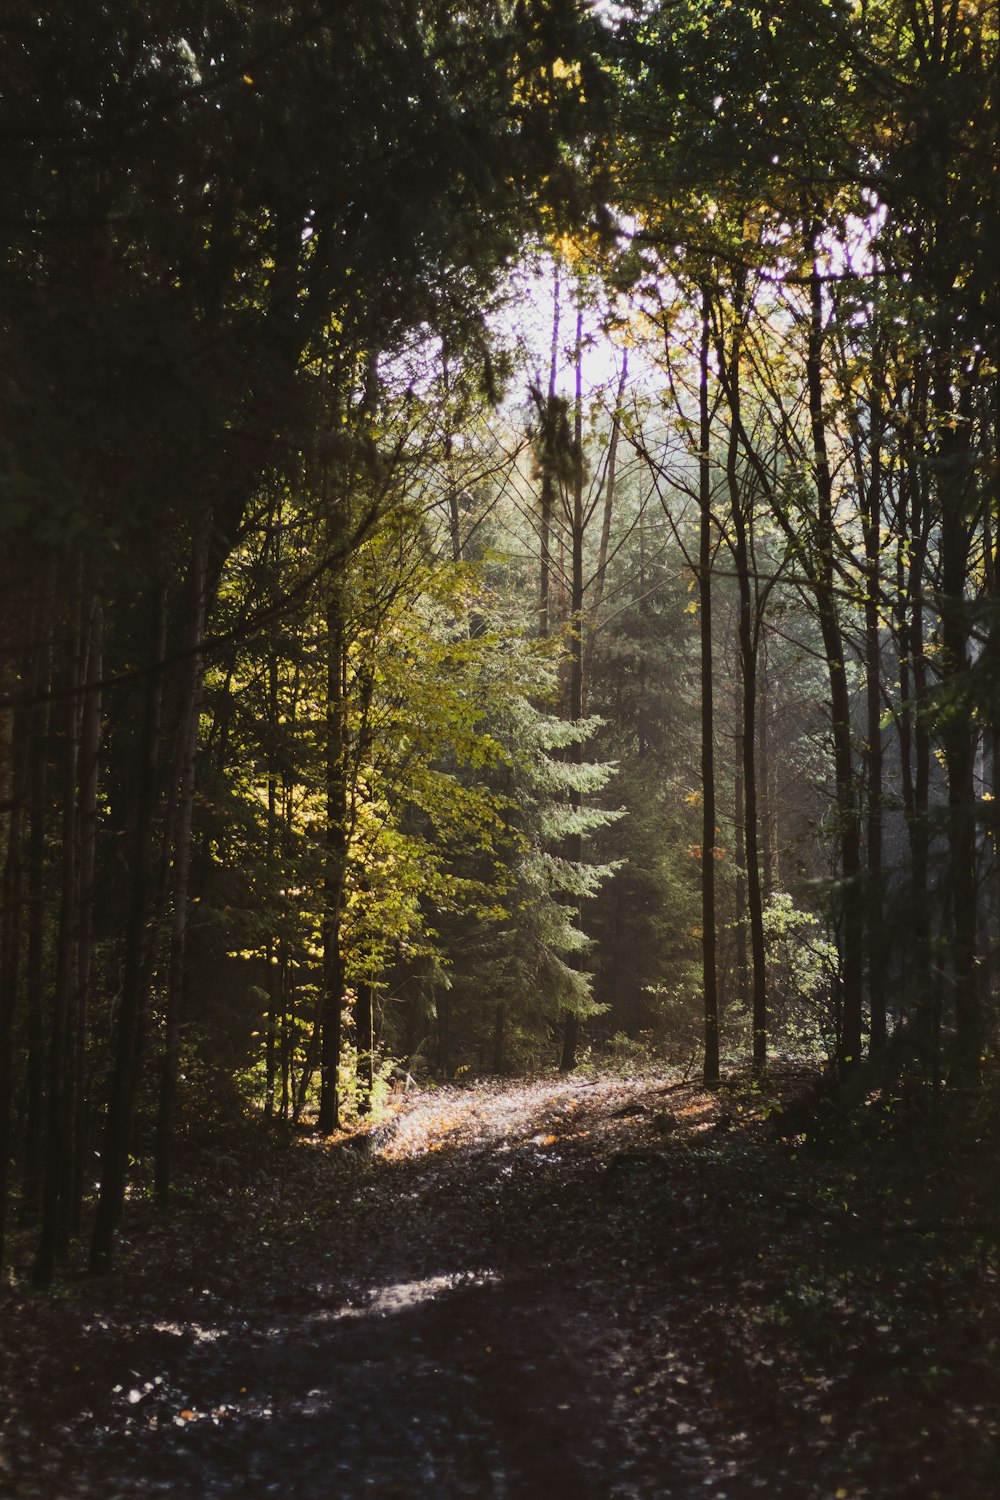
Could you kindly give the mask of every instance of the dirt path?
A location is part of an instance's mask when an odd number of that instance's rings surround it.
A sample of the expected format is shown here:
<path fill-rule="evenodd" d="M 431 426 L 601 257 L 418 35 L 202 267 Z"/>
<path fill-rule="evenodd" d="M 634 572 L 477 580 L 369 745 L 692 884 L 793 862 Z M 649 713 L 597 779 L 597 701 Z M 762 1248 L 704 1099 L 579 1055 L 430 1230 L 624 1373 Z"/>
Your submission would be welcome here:
<path fill-rule="evenodd" d="M 302 1144 L 262 1162 L 254 1180 L 223 1160 L 212 1193 L 185 1206 L 171 1225 L 144 1223 L 115 1278 L 79 1285 L 69 1300 L 14 1299 L 5 1306 L 9 1408 L 0 1494 L 13 1500 L 123 1500 L 160 1495 L 205 1500 L 236 1496 L 345 1500 L 366 1496 L 561 1500 L 648 1497 L 973 1497 L 995 1496 L 997 1310 L 991 1266 L 959 1258 L 948 1272 L 920 1234 L 893 1234 L 895 1208 L 882 1189 L 765 1138 L 762 1099 L 729 1100 L 660 1080 L 603 1080 L 444 1090 L 413 1103 L 383 1148 L 367 1156 L 347 1145 Z"/>

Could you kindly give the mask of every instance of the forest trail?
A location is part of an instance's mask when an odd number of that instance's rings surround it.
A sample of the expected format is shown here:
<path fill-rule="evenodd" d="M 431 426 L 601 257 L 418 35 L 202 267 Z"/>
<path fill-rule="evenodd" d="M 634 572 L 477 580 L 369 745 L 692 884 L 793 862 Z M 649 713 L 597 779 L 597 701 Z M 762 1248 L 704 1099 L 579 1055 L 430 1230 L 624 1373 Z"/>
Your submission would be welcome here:
<path fill-rule="evenodd" d="M 54 1299 L 3 1294 L 6 1411 L 0 1493 L 9 1500 L 110 1500 L 291 1496 L 299 1500 L 360 1500 L 360 1496 L 539 1500 L 663 1497 L 911 1497 L 952 1500 L 995 1495 L 999 1318 L 992 1255 L 976 1240 L 925 1232 L 923 1216 L 985 1212 L 955 1164 L 907 1153 L 880 1152 L 848 1164 L 774 1138 L 766 1120 L 774 1101 L 746 1089 L 713 1095 L 675 1077 L 572 1079 L 442 1089 L 407 1101 L 390 1138 L 370 1154 L 345 1141 L 303 1142 L 254 1163 L 217 1158 L 213 1182 L 166 1221 L 136 1204 L 119 1272 Z"/>

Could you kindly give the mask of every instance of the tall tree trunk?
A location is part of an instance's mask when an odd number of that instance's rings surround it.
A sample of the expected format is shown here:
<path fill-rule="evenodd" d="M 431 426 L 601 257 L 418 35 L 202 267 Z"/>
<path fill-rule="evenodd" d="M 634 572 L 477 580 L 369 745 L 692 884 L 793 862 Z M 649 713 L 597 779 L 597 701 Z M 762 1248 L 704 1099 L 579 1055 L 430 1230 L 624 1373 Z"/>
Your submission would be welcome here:
<path fill-rule="evenodd" d="M 45 844 L 48 786 L 50 704 L 48 700 L 52 670 L 52 647 L 48 643 L 38 648 L 31 683 L 36 702 L 32 711 L 29 735 L 27 875 L 27 946 L 25 983 L 27 1056 L 25 1085 L 26 1107 L 22 1216 L 26 1223 L 34 1220 L 40 1207 L 42 1187 L 45 1101 L 45 1027 L 44 984 L 46 923 Z"/>
<path fill-rule="evenodd" d="M 711 509 L 709 366 L 710 346 L 710 300 L 707 290 L 702 294 L 699 366 L 699 567 L 698 571 L 701 703 L 700 711 L 702 804 L 701 884 L 704 1022 L 704 1050 L 703 1075 L 706 1086 L 719 1083 L 720 1065 L 715 872 L 716 822 L 713 671 L 712 594 L 713 527 Z"/>
<path fill-rule="evenodd" d="M 36 1286 L 48 1285 L 54 1274 L 57 1258 L 66 1251 L 70 1229 L 69 1188 L 72 1179 L 74 1102 L 72 1085 L 73 1057 L 71 1030 L 78 976 L 77 945 L 79 926 L 79 830 L 77 796 L 80 749 L 80 704 L 81 668 L 80 581 L 78 576 L 73 587 L 65 657 L 61 752 L 62 806 L 61 881 L 55 976 L 49 1045 L 48 1088 L 42 1197 L 42 1221 L 33 1275 Z"/>
<path fill-rule="evenodd" d="M 124 1205 L 128 1158 L 141 1059 L 141 1042 L 148 999 L 147 987 L 150 904 L 153 882 L 154 856 L 153 838 L 156 812 L 166 613 L 164 585 L 155 586 L 151 603 L 151 633 L 148 669 L 145 682 L 142 730 L 137 759 L 138 783 L 131 867 L 132 886 L 126 924 L 124 962 L 113 1070 L 101 1154 L 101 1181 L 90 1256 L 90 1270 L 98 1274 L 110 1266 L 115 1235 Z"/>
<path fill-rule="evenodd" d="M 740 434 L 742 430 L 741 391 L 741 343 L 742 295 L 739 289 L 734 293 L 734 311 L 737 319 L 728 356 L 720 337 L 718 352 L 720 369 L 725 379 L 730 410 L 730 435 L 727 450 L 726 471 L 739 599 L 738 634 L 742 691 L 739 738 L 742 754 L 742 838 L 745 859 L 747 912 L 750 935 L 754 1077 L 763 1077 L 767 1063 L 768 1024 L 762 890 L 758 842 L 758 768 L 756 764 L 760 624 L 751 572 L 750 538 L 739 469 Z M 766 729 L 762 726 L 761 746 L 766 745 Z M 703 441 L 707 449 L 708 432 Z"/>
<path fill-rule="evenodd" d="M 80 1232 L 87 1160 L 90 1147 L 90 1113 L 86 1085 L 86 1055 L 94 934 L 95 877 L 98 812 L 98 780 L 101 740 L 103 653 L 103 605 L 95 598 L 91 605 L 80 739 L 79 836 L 79 934 L 77 956 L 77 1010 L 75 1032 L 75 1097 L 74 1156 L 70 1211 L 73 1233 Z"/>
<path fill-rule="evenodd" d="M 2 910 L 0 914 L 0 1272 L 4 1264 L 11 1157 L 11 1111 L 13 1088 L 13 1048 L 14 1024 L 19 988 L 21 881 L 20 812 L 15 802 L 9 813 L 2 881 Z"/>
<path fill-rule="evenodd" d="M 881 547 L 881 461 L 882 415 L 881 406 L 873 423 L 870 442 L 870 472 L 863 521 L 866 566 L 865 631 L 866 755 L 867 764 L 866 831 L 867 838 L 866 905 L 871 1051 L 883 1050 L 887 1037 L 882 816 L 883 796 L 883 747 L 881 719 L 882 662 L 879 613 L 879 571 Z"/>
<path fill-rule="evenodd" d="M 321 1134 L 330 1134 L 339 1126 L 339 1060 L 341 1044 L 344 973 L 341 940 L 341 924 L 347 856 L 346 713 L 344 672 L 345 628 L 342 605 L 336 586 L 328 599 L 326 618 L 327 684 L 326 726 L 326 829 L 325 834 L 323 944 L 323 985 L 320 1014 L 320 1054 L 321 1094 L 317 1126 Z"/>
<path fill-rule="evenodd" d="M 898 518 L 896 634 L 898 639 L 901 708 L 898 718 L 903 800 L 910 851 L 910 881 L 906 952 L 910 967 L 907 986 L 912 1005 L 916 1051 L 927 1072 L 937 1078 L 939 1066 L 933 1036 L 929 875 L 929 821 L 930 755 L 927 666 L 924 645 L 924 595 L 927 584 L 927 479 L 913 433 L 926 430 L 926 379 L 919 366 L 915 378 L 912 411 L 902 429 L 904 462 L 901 470 Z"/>
<path fill-rule="evenodd" d="M 374 1087 L 374 1057 L 375 1049 L 374 1026 L 374 1008 L 375 986 L 371 979 L 365 978 L 358 982 L 355 1016 L 356 1020 L 357 1064 L 357 1106 L 359 1115 L 370 1113 L 372 1107 Z"/>
<path fill-rule="evenodd" d="M 291 967 L 283 952 L 281 969 L 282 1019 L 280 1046 L 281 1092 L 279 1111 L 282 1120 L 287 1122 L 292 1104 L 294 1082 L 292 1062 L 293 1034 L 295 1018 L 294 990 L 291 974 Z"/>
<path fill-rule="evenodd" d="M 756 683 L 757 789 L 760 865 L 760 879 L 764 901 L 772 895 L 777 883 L 777 825 L 771 745 L 771 686 L 768 665 L 767 636 L 760 621 L 755 627 Z"/>
<path fill-rule="evenodd" d="M 741 685 L 737 693 L 735 713 L 738 728 L 735 739 L 734 788 L 734 826 L 735 842 L 734 859 L 735 871 L 734 894 L 736 916 L 735 921 L 735 937 L 737 990 L 740 1006 L 749 1011 L 751 1004 L 747 936 L 747 896 L 745 831 L 744 764 L 743 698 Z"/>
<path fill-rule="evenodd" d="M 834 560 L 836 541 L 832 477 L 827 447 L 823 389 L 823 283 L 816 255 L 817 229 L 811 235 L 810 315 L 806 367 L 810 423 L 817 506 L 816 550 L 812 565 L 812 581 L 829 678 L 836 797 L 841 858 L 842 905 L 841 998 L 839 1063 L 843 1076 L 852 1073 L 860 1064 L 863 1008 L 864 917 L 859 817 L 857 808 L 845 648 L 836 600 Z"/>
<path fill-rule="evenodd" d="M 624 348 L 609 439 L 603 491 L 603 510 L 597 560 L 591 582 L 592 589 L 589 600 L 587 637 L 584 643 L 583 682 L 583 708 L 586 709 L 587 691 L 591 675 L 595 636 L 605 589 L 610 540 L 616 493 L 617 463 L 621 432 L 622 410 L 628 376 L 628 350 Z"/>
<path fill-rule="evenodd" d="M 576 725 L 583 719 L 584 611 L 584 579 L 583 566 L 584 520 L 582 446 L 582 311 L 578 306 L 576 330 L 576 380 L 574 422 L 574 464 L 570 521 L 571 547 L 569 667 L 569 688 L 568 717 Z M 580 1024 L 576 1011 L 567 1010 L 564 1016 L 563 1039 L 560 1069 L 568 1072 L 575 1066 Z M 576 830 L 566 840 L 566 858 L 578 865 L 582 856 L 582 834 Z M 577 813 L 582 806 L 582 794 L 575 784 L 570 792 L 570 806 Z M 575 739 L 570 750 L 571 759 L 578 765 L 582 759 L 582 748 L 579 739 Z"/>
<path fill-rule="evenodd" d="M 193 545 L 190 572 L 190 631 L 185 662 L 186 678 L 181 710 L 175 815 L 173 821 L 173 862 L 170 874 L 172 913 L 164 1025 L 164 1051 L 162 1060 L 156 1126 L 154 1165 L 154 1190 L 159 1201 L 165 1201 L 170 1191 L 185 983 L 191 850 L 203 677 L 201 650 L 208 608 L 208 566 L 213 520 L 209 509 Z"/>
<path fill-rule="evenodd" d="M 11 1116 L 13 1073 L 14 1020 L 18 1000 L 20 948 L 22 855 L 21 838 L 24 767 L 19 764 L 18 741 L 23 731 L 22 719 L 11 709 L 0 709 L 0 855 L 2 874 L 0 885 L 0 1273 L 4 1264 L 11 1156 Z M 18 683 L 13 656 L 0 660 L 0 698 L 13 697 Z"/>
<path fill-rule="evenodd" d="M 539 546 L 540 552 L 539 619 L 539 636 L 546 639 L 551 631 L 551 615 L 552 529 L 557 480 L 557 466 L 556 387 L 561 306 L 560 301 L 560 267 L 557 259 L 553 265 L 553 307 L 547 392 L 547 400 L 541 415 L 543 431 L 541 461 Z"/>
<path fill-rule="evenodd" d="M 952 1078 L 962 1086 L 976 1085 L 981 1077 L 983 1023 L 979 991 L 977 948 L 976 806 L 974 774 L 978 734 L 969 705 L 969 656 L 970 610 L 965 596 L 969 575 L 971 541 L 976 518 L 970 514 L 971 454 L 969 448 L 969 381 L 962 387 L 956 412 L 953 373 L 950 362 L 942 356 L 935 371 L 932 398 L 940 434 L 937 469 L 939 483 L 941 587 L 938 603 L 941 625 L 941 680 L 948 697 L 940 731 L 948 782 L 948 820 L 951 947 L 955 1017 L 955 1036 Z"/>
<path fill-rule="evenodd" d="M 1000 977 L 1000 852 L 996 822 L 1000 792 L 1000 717 L 995 710 L 987 715 L 988 729 L 990 792 L 993 802 L 990 808 L 989 835 L 991 865 L 985 899 L 985 934 L 982 946 L 990 955 L 986 989 L 991 1005 L 995 1007 Z M 991 489 L 984 519 L 984 549 L 988 611 L 986 655 L 988 680 L 996 682 L 1000 673 L 1000 511 L 1000 463 L 993 462 Z M 990 444 L 995 461 L 1000 451 L 1000 384 L 994 383 Z"/>

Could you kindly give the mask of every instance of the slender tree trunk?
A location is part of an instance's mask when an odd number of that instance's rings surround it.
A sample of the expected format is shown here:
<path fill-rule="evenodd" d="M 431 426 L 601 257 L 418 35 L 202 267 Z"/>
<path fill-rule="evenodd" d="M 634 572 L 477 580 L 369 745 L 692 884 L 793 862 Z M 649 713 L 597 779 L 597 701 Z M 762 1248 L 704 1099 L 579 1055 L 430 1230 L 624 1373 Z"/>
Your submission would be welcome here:
<path fill-rule="evenodd" d="M 4 1264 L 11 1156 L 11 1107 L 12 1103 L 14 1026 L 19 987 L 22 858 L 21 837 L 24 767 L 19 765 L 18 742 L 23 729 L 13 710 L 0 710 L 0 805 L 4 810 L 0 815 L 0 857 L 2 861 L 2 883 L 0 887 L 0 1273 Z M 12 697 L 17 688 L 17 675 L 12 658 L 0 662 L 0 696 Z"/>
<path fill-rule="evenodd" d="M 755 649 L 757 764 L 757 790 L 760 866 L 760 881 L 764 901 L 772 895 L 777 883 L 777 829 L 771 749 L 771 687 L 768 666 L 767 636 L 760 621 L 756 627 Z"/>
<path fill-rule="evenodd" d="M 991 866 L 985 898 L 985 938 L 983 946 L 990 956 L 986 987 L 992 1010 L 996 1003 L 1000 973 L 1000 853 L 996 821 L 1000 791 L 1000 717 L 995 710 L 987 716 L 990 776 L 989 790 L 994 801 L 990 808 L 989 835 Z M 984 548 L 988 605 L 988 630 L 986 652 L 991 680 L 996 681 L 1000 666 L 1000 502 L 1000 464 L 994 462 L 989 496 L 984 521 Z M 993 382 L 990 444 L 995 459 L 1000 452 L 1000 384 Z"/>
<path fill-rule="evenodd" d="M 103 606 L 95 597 L 91 606 L 80 740 L 79 839 L 79 924 L 76 1027 L 74 1156 L 70 1212 L 73 1233 L 80 1233 L 86 1165 L 91 1143 L 90 1114 L 86 1084 L 86 1053 L 93 950 L 96 853 L 98 813 L 98 780 L 101 740 L 101 681 L 103 673 Z"/>
<path fill-rule="evenodd" d="M 201 650 L 208 608 L 208 565 L 213 520 L 209 510 L 193 546 L 190 575 L 191 612 L 185 687 L 180 722 L 181 727 L 171 879 L 172 913 L 164 1026 L 164 1044 L 156 1125 L 154 1172 L 154 1193 L 161 1202 L 168 1198 L 171 1182 L 186 967 L 191 850 L 203 677 Z"/>
<path fill-rule="evenodd" d="M 737 321 L 728 358 L 720 338 L 719 361 L 726 378 L 731 419 L 726 468 L 733 542 L 733 551 L 739 596 L 738 634 L 742 691 L 739 740 L 742 753 L 742 838 L 745 859 L 747 912 L 750 938 L 754 1077 L 762 1078 L 767 1066 L 768 1025 L 763 905 L 758 839 L 758 767 L 754 760 L 758 744 L 766 748 L 766 729 L 762 723 L 759 736 L 756 720 L 759 699 L 758 676 L 760 621 L 755 607 L 747 513 L 740 483 L 739 454 L 741 426 L 741 340 L 742 296 L 738 291 L 733 298 Z M 766 753 L 761 778 L 766 787 Z M 767 850 L 766 824 L 763 842 Z"/>
<path fill-rule="evenodd" d="M 138 752 L 138 788 L 131 866 L 132 887 L 126 925 L 124 963 L 114 1061 L 101 1157 L 101 1182 L 90 1256 L 90 1270 L 98 1274 L 110 1265 L 116 1230 L 122 1214 L 127 1177 L 128 1155 L 139 1076 L 141 1042 L 148 999 L 147 987 L 150 902 L 153 884 L 154 857 L 153 840 L 156 809 L 162 688 L 166 614 L 164 586 L 160 583 L 154 590 L 151 607 L 150 667 L 145 682 L 142 732 Z"/>
<path fill-rule="evenodd" d="M 339 1060 L 341 1044 L 344 977 L 340 930 L 347 856 L 346 715 L 344 672 L 345 631 L 342 604 L 335 589 L 327 604 L 326 809 L 323 940 L 323 988 L 320 1016 L 320 1055 L 321 1089 L 318 1128 L 321 1134 L 330 1134 L 339 1126 Z"/>
<path fill-rule="evenodd" d="M 50 706 L 48 700 L 52 668 L 50 644 L 39 648 L 32 683 L 38 701 L 31 714 L 28 773 L 27 914 L 26 997 L 26 1113 L 22 1217 L 26 1223 L 34 1220 L 40 1207 L 42 1187 L 45 1102 L 45 909 L 46 903 L 45 844 L 48 784 Z"/>
<path fill-rule="evenodd" d="M 291 968 L 283 953 L 281 970 L 282 1020 L 280 1054 L 281 1079 L 280 1118 L 284 1121 L 288 1121 L 291 1105 L 294 1080 L 292 1076 L 292 1037 L 295 1019 L 294 1004 L 294 991 L 291 980 Z"/>
<path fill-rule="evenodd" d="M 938 1062 L 932 1034 L 931 921 L 929 898 L 929 820 L 930 754 L 927 667 L 924 646 L 924 594 L 927 583 L 926 475 L 912 433 L 926 429 L 926 379 L 918 366 L 910 420 L 903 427 L 904 461 L 900 476 L 899 517 L 900 542 L 897 551 L 897 625 L 901 704 L 898 726 L 902 772 L 902 789 L 910 852 L 910 881 L 908 925 L 909 994 L 914 1015 L 916 1051 L 928 1074 L 938 1075 Z"/>
<path fill-rule="evenodd" d="M 584 611 L 584 579 L 583 566 L 584 520 L 582 446 L 582 311 L 578 307 L 576 333 L 576 382 L 574 422 L 574 467 L 570 521 L 571 539 L 569 700 L 568 715 L 571 722 L 578 724 L 583 718 Z M 580 1027 L 578 1013 L 570 1010 L 565 1012 L 560 1069 L 569 1072 L 575 1066 Z M 582 856 L 582 835 L 577 830 L 566 840 L 566 856 L 573 864 L 579 864 Z M 577 813 L 582 806 L 582 794 L 575 784 L 570 794 L 570 806 Z M 569 752 L 576 765 L 581 762 L 582 746 L 577 738 Z"/>
<path fill-rule="evenodd" d="M 719 1083 L 720 1065 L 715 872 L 716 817 L 714 735 L 712 587 L 713 532 L 712 528 L 710 452 L 711 428 L 709 393 L 710 322 L 710 296 L 706 290 L 702 296 L 699 368 L 699 569 L 698 574 L 700 639 L 702 827 L 701 854 L 702 936 L 704 1017 L 704 1050 L 703 1075 L 706 1086 Z"/>
<path fill-rule="evenodd" d="M 11 1116 L 13 1072 L 13 1038 L 19 986 L 21 881 L 20 814 L 16 804 L 9 813 L 2 883 L 2 916 L 0 920 L 0 1272 L 4 1264 L 11 1156 Z"/>
<path fill-rule="evenodd" d="M 597 625 L 605 588 L 612 522 L 616 495 L 617 461 L 620 442 L 622 411 L 628 376 L 627 350 L 623 350 L 621 367 L 609 440 L 604 482 L 604 501 L 597 561 L 593 576 L 588 612 L 589 627 L 584 645 L 583 680 L 583 706 L 586 710 L 587 691 L 591 675 L 595 636 L 594 631 Z"/>
<path fill-rule="evenodd" d="M 860 1064 L 863 1009 L 864 916 L 859 818 L 856 799 L 849 694 L 843 636 L 837 609 L 834 572 L 835 526 L 832 478 L 827 447 L 822 374 L 823 330 L 822 281 L 815 254 L 815 230 L 812 243 L 813 271 L 810 280 L 810 316 L 806 370 L 817 505 L 816 553 L 812 580 L 829 677 L 836 796 L 841 857 L 843 927 L 841 965 L 840 1069 L 846 1077 Z"/>
<path fill-rule="evenodd" d="M 954 983 L 955 1037 L 952 1078 L 963 1087 L 980 1081 L 983 1043 L 983 1024 L 979 991 L 976 931 L 977 897 L 976 860 L 976 802 L 974 785 L 977 733 L 968 702 L 970 617 L 965 595 L 968 580 L 974 517 L 970 517 L 970 475 L 968 382 L 960 395 L 961 408 L 956 412 L 951 363 L 942 357 L 935 373 L 932 397 L 940 432 L 937 470 L 939 477 L 941 588 L 938 604 L 941 623 L 941 677 L 949 699 L 940 732 L 948 779 L 948 819 L 952 974 Z"/>
<path fill-rule="evenodd" d="M 741 688 L 737 695 L 734 778 L 735 890 L 734 895 L 736 912 L 735 935 L 737 990 L 740 1005 L 745 1011 L 751 1007 L 747 936 L 747 897 L 745 829 L 744 766 L 743 700 Z"/>
<path fill-rule="evenodd" d="M 79 577 L 74 586 L 66 650 L 61 756 L 62 800 L 61 883 L 55 978 L 49 1045 L 48 1090 L 42 1199 L 42 1222 L 33 1275 L 36 1286 L 46 1286 L 53 1277 L 57 1258 L 66 1251 L 70 1229 L 69 1188 L 72 1179 L 74 1102 L 72 1085 L 73 1057 L 71 1030 L 78 976 L 77 945 L 79 926 L 79 831 L 77 796 L 80 747 L 81 626 Z"/>
<path fill-rule="evenodd" d="M 556 445 L 558 440 L 556 422 L 556 384 L 558 365 L 560 314 L 560 268 L 557 260 L 553 266 L 553 310 L 551 334 L 547 399 L 541 418 L 543 428 L 540 485 L 540 515 L 539 538 L 540 560 L 539 613 L 539 636 L 546 639 L 551 630 L 552 527 L 556 492 Z"/>
<path fill-rule="evenodd" d="M 263 947 L 266 970 L 267 1007 L 265 1047 L 265 1117 L 270 1120 L 274 1114 L 277 1048 L 280 1011 L 283 1004 L 278 957 L 280 940 L 270 931 Z M 279 678 L 277 653 L 272 644 L 268 658 L 268 708 L 269 742 L 267 773 L 267 829 L 265 858 L 269 872 L 273 869 L 275 850 L 281 841 L 278 812 L 278 769 L 275 751 L 275 744 L 279 729 Z"/>
<path fill-rule="evenodd" d="M 882 661 L 878 599 L 879 587 L 881 496 L 881 411 L 871 433 L 870 473 L 865 513 L 863 518 L 866 566 L 865 624 L 865 668 L 867 791 L 866 803 L 867 837 L 866 908 L 869 981 L 870 1045 L 873 1053 L 884 1049 L 887 1038 L 882 817 L 883 795 L 883 733 L 881 725 L 881 695 Z"/>
<path fill-rule="evenodd" d="M 374 1087 L 374 1056 L 375 1050 L 374 1027 L 374 999 L 375 987 L 372 980 L 365 978 L 358 983 L 355 1015 L 356 1019 L 358 1114 L 369 1114 L 372 1107 Z"/>

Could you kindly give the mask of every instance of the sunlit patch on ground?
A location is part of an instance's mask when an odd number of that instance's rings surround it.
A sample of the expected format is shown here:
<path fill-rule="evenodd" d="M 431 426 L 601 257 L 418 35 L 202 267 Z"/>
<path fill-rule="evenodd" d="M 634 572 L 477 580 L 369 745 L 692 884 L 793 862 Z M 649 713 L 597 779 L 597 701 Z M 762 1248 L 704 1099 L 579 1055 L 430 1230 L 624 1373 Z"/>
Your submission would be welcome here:
<path fill-rule="evenodd" d="M 155 1332 L 169 1334 L 189 1339 L 196 1344 L 213 1342 L 221 1338 L 227 1337 L 230 1331 L 226 1328 L 214 1327 L 205 1327 L 195 1323 L 183 1324 L 172 1322 L 157 1322 L 151 1325 Z"/>
<path fill-rule="evenodd" d="M 363 1302 L 345 1304 L 332 1313 L 326 1312 L 317 1315 L 317 1320 L 326 1322 L 349 1318 L 376 1318 L 409 1311 L 428 1301 L 434 1301 L 459 1288 L 497 1284 L 502 1279 L 497 1271 L 488 1269 L 481 1271 L 462 1271 L 427 1277 L 417 1280 L 396 1282 L 370 1290 Z"/>

